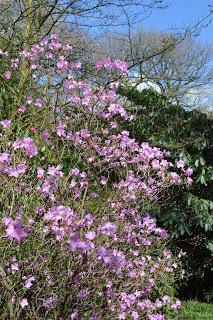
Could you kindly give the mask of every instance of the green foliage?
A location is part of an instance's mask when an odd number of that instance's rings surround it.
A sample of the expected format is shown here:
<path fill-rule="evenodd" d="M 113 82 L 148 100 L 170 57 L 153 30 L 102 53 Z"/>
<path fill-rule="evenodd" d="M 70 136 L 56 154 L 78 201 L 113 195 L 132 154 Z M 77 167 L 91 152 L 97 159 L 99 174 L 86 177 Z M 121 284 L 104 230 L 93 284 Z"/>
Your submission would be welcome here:
<path fill-rule="evenodd" d="M 175 160 L 184 159 L 187 165 L 194 169 L 193 179 L 193 183 L 191 187 L 182 186 L 178 186 L 168 189 L 169 202 L 162 198 L 161 205 L 154 209 L 152 213 L 157 212 L 157 220 L 173 234 L 175 247 L 187 251 L 187 259 L 186 263 L 188 282 L 192 289 L 189 294 L 188 286 L 183 290 L 187 297 L 201 295 L 206 286 L 205 281 L 207 281 L 207 288 L 210 290 L 207 278 L 211 272 L 213 245 L 212 228 L 213 230 L 213 126 L 213 120 L 208 118 L 206 114 L 204 114 L 197 110 L 190 111 L 177 104 L 175 105 L 171 103 L 163 96 L 151 89 L 140 92 L 136 88 L 130 87 L 119 87 L 119 93 L 127 98 L 129 107 L 135 114 L 135 119 L 129 128 L 132 134 L 139 142 L 148 141 L 154 145 L 171 152 L 171 157 Z"/>

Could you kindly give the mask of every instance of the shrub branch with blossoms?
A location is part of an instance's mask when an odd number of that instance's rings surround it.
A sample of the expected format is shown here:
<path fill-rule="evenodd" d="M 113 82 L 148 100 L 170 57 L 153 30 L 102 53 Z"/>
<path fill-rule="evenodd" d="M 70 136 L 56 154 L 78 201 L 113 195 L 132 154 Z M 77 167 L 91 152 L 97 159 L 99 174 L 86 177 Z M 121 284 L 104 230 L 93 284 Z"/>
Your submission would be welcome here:
<path fill-rule="evenodd" d="M 133 119 L 125 109 L 125 101 L 115 93 L 120 83 L 112 80 L 127 74 L 126 64 L 118 60 L 114 62 L 108 59 L 97 62 L 91 79 L 82 80 L 80 61 L 72 61 L 72 47 L 62 44 L 57 36 L 52 35 L 30 49 L 20 52 L 18 57 L 11 57 L 3 53 L 1 59 L 7 67 L 2 76 L 9 87 L 14 77 L 18 79 L 23 61 L 28 65 L 31 76 L 28 80 L 25 94 L 14 98 L 8 119 L 1 119 L 0 168 L 0 219 L 0 253 L 1 257 L 0 270 L 2 296 L 0 301 L 1 319 L 55 319 L 60 320 L 91 319 L 133 319 L 164 320 L 169 311 L 180 307 L 180 301 L 174 298 L 174 287 L 176 278 L 180 275 L 179 262 L 166 247 L 167 232 L 157 227 L 155 221 L 144 209 L 164 195 L 172 184 L 191 183 L 192 169 L 169 162 L 169 153 L 146 143 L 138 144 L 127 132 L 122 130 L 122 124 Z M 109 77 L 106 86 L 102 80 Z"/>

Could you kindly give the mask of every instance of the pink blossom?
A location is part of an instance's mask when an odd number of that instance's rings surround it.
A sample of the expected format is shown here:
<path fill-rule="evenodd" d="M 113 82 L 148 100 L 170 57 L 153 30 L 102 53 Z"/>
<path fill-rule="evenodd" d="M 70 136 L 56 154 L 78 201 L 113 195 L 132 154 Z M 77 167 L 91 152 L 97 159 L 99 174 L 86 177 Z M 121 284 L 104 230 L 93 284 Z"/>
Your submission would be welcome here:
<path fill-rule="evenodd" d="M 10 265 L 11 269 L 12 272 L 20 270 L 19 269 L 19 264 L 16 262 L 14 262 Z"/>
<path fill-rule="evenodd" d="M 90 240 L 94 240 L 95 236 L 96 238 L 96 233 L 93 231 L 89 231 L 86 233 L 85 234 L 86 239 Z"/>
<path fill-rule="evenodd" d="M 36 64 L 32 64 L 30 67 L 31 70 L 36 70 L 37 66 Z"/>
<path fill-rule="evenodd" d="M 174 183 L 178 185 L 179 184 L 181 183 L 181 179 L 179 175 L 175 172 L 171 172 L 170 175 Z"/>
<path fill-rule="evenodd" d="M 96 68 L 99 69 L 103 67 L 108 68 L 112 67 L 111 66 L 111 60 L 106 58 L 106 59 L 101 60 L 96 62 Z"/>
<path fill-rule="evenodd" d="M 43 299 L 43 306 L 47 308 L 48 309 L 52 309 L 56 306 L 57 302 L 57 297 L 49 296 L 51 297 L 46 298 L 48 299 Z"/>
<path fill-rule="evenodd" d="M 29 105 L 31 105 L 33 101 L 32 97 L 30 96 L 29 95 L 26 99 L 26 103 Z"/>
<path fill-rule="evenodd" d="M 182 251 L 182 248 L 178 254 L 178 258 L 182 258 L 180 257 L 186 256 L 187 253 Z"/>
<path fill-rule="evenodd" d="M 38 56 L 37 55 L 41 53 L 44 49 L 40 46 L 36 44 L 32 46 L 31 51 L 32 52 L 31 55 L 34 59 Z"/>
<path fill-rule="evenodd" d="M 43 179 L 44 178 L 44 174 L 45 172 L 43 168 L 39 167 L 37 167 L 37 178 L 39 179 Z"/>
<path fill-rule="evenodd" d="M 63 176 L 63 174 L 61 170 L 59 169 L 61 169 L 61 165 L 57 165 L 59 166 L 53 167 L 53 166 L 48 168 L 47 174 L 53 176 L 58 179 L 62 178 Z"/>
<path fill-rule="evenodd" d="M 27 235 L 26 231 L 24 230 L 20 221 L 16 220 L 12 220 L 9 224 L 6 230 L 6 235 L 11 239 L 16 239 L 16 241 L 21 242 Z"/>
<path fill-rule="evenodd" d="M 68 52 L 73 50 L 73 47 L 68 44 L 64 44 L 66 45 L 63 45 L 63 49 L 66 51 L 68 51 Z"/>
<path fill-rule="evenodd" d="M 103 224 L 99 229 L 99 230 L 101 233 L 111 237 L 115 236 L 117 228 L 116 225 L 110 222 L 107 222 Z"/>
<path fill-rule="evenodd" d="M 86 129 L 82 129 L 80 132 L 80 136 L 83 138 L 89 138 L 90 136 L 90 134 L 88 130 Z"/>
<path fill-rule="evenodd" d="M 77 297 L 81 299 L 86 297 L 88 295 L 88 291 L 86 290 L 81 290 L 77 295 Z"/>
<path fill-rule="evenodd" d="M 93 163 L 95 159 L 95 157 L 93 156 L 91 156 L 87 159 L 88 163 Z"/>
<path fill-rule="evenodd" d="M 6 79 L 9 80 L 10 79 L 12 74 L 11 71 L 7 70 L 7 72 L 6 70 L 4 74 Z"/>
<path fill-rule="evenodd" d="M 73 176 L 78 176 L 80 174 L 80 170 L 77 168 L 73 168 L 72 170 L 71 168 L 70 174 Z"/>
<path fill-rule="evenodd" d="M 168 295 L 166 295 L 162 297 L 162 300 L 164 304 L 166 304 L 170 303 L 171 299 Z"/>
<path fill-rule="evenodd" d="M 34 139 L 33 139 L 29 137 L 26 137 L 21 140 L 17 140 L 17 141 L 13 143 L 14 150 L 21 149 L 25 149 L 25 150 L 27 154 L 30 158 L 35 157 L 33 156 L 37 155 L 37 147 L 35 146 Z"/>
<path fill-rule="evenodd" d="M 103 176 L 101 176 L 100 181 L 101 186 L 102 185 L 106 185 L 107 183 L 107 178 Z"/>
<path fill-rule="evenodd" d="M 70 315 L 70 319 L 73 320 L 77 320 L 78 318 L 78 313 L 79 312 L 75 311 Z"/>
<path fill-rule="evenodd" d="M 44 103 L 43 100 L 42 100 L 38 98 L 34 101 L 34 105 L 40 108 L 42 107 Z"/>
<path fill-rule="evenodd" d="M 19 53 L 20 55 L 21 56 L 25 58 L 29 58 L 30 56 L 30 52 L 28 50 L 24 50 Z"/>
<path fill-rule="evenodd" d="M 75 233 L 71 235 L 70 236 L 68 243 L 70 244 L 71 250 L 71 251 L 75 252 L 74 251 L 78 250 L 78 249 L 82 251 L 89 250 L 91 248 L 90 244 L 84 241 L 80 240 L 78 235 L 79 234 Z"/>
<path fill-rule="evenodd" d="M 55 51 L 59 50 L 62 46 L 59 40 L 59 37 L 58 36 L 54 34 L 55 35 L 51 35 L 51 40 L 49 44 L 49 48 L 51 51 Z"/>
<path fill-rule="evenodd" d="M 45 180 L 41 187 L 41 191 L 44 193 L 49 193 L 51 187 L 50 183 L 46 180 Z"/>
<path fill-rule="evenodd" d="M 12 59 L 11 62 L 11 68 L 16 69 L 17 68 L 19 64 L 19 60 L 17 59 Z"/>
<path fill-rule="evenodd" d="M 53 54 L 50 52 L 46 52 L 45 55 L 46 59 L 49 60 L 53 58 Z"/>
<path fill-rule="evenodd" d="M 42 139 L 47 140 L 49 137 L 49 133 L 47 129 L 46 129 L 42 132 L 41 137 Z"/>
<path fill-rule="evenodd" d="M 81 62 L 80 61 L 76 61 L 78 62 L 70 63 L 70 67 L 74 69 L 78 69 L 77 70 L 81 68 Z"/>
<path fill-rule="evenodd" d="M 60 137 L 65 137 L 66 136 L 65 131 L 65 130 L 67 126 L 61 122 L 59 122 L 56 128 L 57 135 Z"/>
<path fill-rule="evenodd" d="M 21 300 L 20 303 L 21 308 L 23 309 L 27 306 L 29 305 L 28 300 L 25 298 Z"/>
<path fill-rule="evenodd" d="M 26 111 L 26 107 L 23 105 L 22 105 L 18 108 L 18 112 L 23 113 Z"/>
<path fill-rule="evenodd" d="M 187 177 L 187 182 L 190 186 L 193 182 L 193 179 L 189 177 Z"/>
<path fill-rule="evenodd" d="M 5 120 L 0 121 L 0 123 L 3 127 L 5 129 L 9 129 L 11 125 L 11 120 L 9 120 L 5 119 Z"/>
<path fill-rule="evenodd" d="M 64 56 L 60 56 L 58 61 L 57 64 L 58 69 L 67 70 L 68 66 L 68 62 Z"/>
<path fill-rule="evenodd" d="M 6 226 L 8 226 L 13 220 L 11 217 L 7 216 L 6 216 L 2 219 L 2 223 Z"/>
<path fill-rule="evenodd" d="M 133 320 L 138 320 L 139 319 L 139 315 L 137 311 L 133 311 L 131 315 Z"/>
<path fill-rule="evenodd" d="M 8 152 L 3 152 L 5 153 L 0 153 L 0 163 L 4 164 L 8 164 L 10 160 L 10 153 Z"/>
<path fill-rule="evenodd" d="M 114 90 L 115 90 L 119 87 L 120 83 L 117 81 L 118 82 L 113 82 L 110 84 L 110 88 Z"/>
<path fill-rule="evenodd" d="M 113 68 L 121 71 L 123 75 L 127 75 L 128 73 L 127 64 L 123 61 L 119 60 L 115 60 L 112 64 L 112 66 Z"/>
<path fill-rule="evenodd" d="M 32 286 L 34 281 L 35 281 L 35 277 L 31 275 L 25 280 L 24 287 L 28 289 Z"/>
<path fill-rule="evenodd" d="M 173 303 L 171 306 L 171 308 L 176 310 L 179 309 L 180 309 L 181 305 L 182 305 L 180 300 L 177 299 L 174 305 Z"/>
<path fill-rule="evenodd" d="M 48 38 L 46 37 L 45 37 L 40 41 L 40 45 L 45 47 L 46 45 L 47 47 L 48 42 Z"/>
<path fill-rule="evenodd" d="M 185 165 L 185 161 L 183 160 L 179 160 L 176 164 L 177 168 L 182 168 L 183 169 Z"/>
<path fill-rule="evenodd" d="M 37 128 L 33 127 L 32 128 L 31 126 L 30 131 L 35 133 L 37 130 Z"/>
<path fill-rule="evenodd" d="M 16 165 L 18 166 L 13 167 L 11 166 L 6 169 L 6 171 L 8 174 L 8 176 L 15 177 L 19 177 L 19 176 L 24 174 L 26 172 L 27 166 L 23 163 L 21 164 Z"/>
<path fill-rule="evenodd" d="M 191 168 L 187 168 L 184 173 L 185 175 L 190 177 L 193 173 L 193 169 Z"/>
<path fill-rule="evenodd" d="M 14 272 L 19 270 L 19 265 L 17 261 L 16 256 L 13 256 L 12 261 L 10 265 L 10 268 L 12 272 L 13 274 Z"/>

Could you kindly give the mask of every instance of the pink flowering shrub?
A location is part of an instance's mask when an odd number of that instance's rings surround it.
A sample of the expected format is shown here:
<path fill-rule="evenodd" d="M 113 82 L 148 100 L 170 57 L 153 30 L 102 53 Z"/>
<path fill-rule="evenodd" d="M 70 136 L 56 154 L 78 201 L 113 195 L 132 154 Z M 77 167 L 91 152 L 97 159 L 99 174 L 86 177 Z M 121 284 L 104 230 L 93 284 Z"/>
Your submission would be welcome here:
<path fill-rule="evenodd" d="M 59 320 L 78 319 L 133 319 L 164 320 L 169 310 L 180 308 L 180 301 L 174 298 L 174 286 L 176 277 L 180 274 L 179 263 L 166 246 L 167 232 L 156 226 L 156 222 L 146 213 L 146 209 L 161 197 L 166 195 L 166 191 L 172 184 L 191 183 L 192 170 L 170 162 L 168 153 L 152 146 L 145 142 L 140 145 L 122 129 L 122 123 L 132 119 L 125 109 L 125 101 L 114 92 L 119 84 L 112 80 L 127 73 L 125 62 L 105 60 L 97 62 L 94 68 L 94 75 L 86 81 L 81 80 L 81 62 L 71 60 L 72 48 L 61 43 L 57 36 L 53 35 L 50 39 L 43 39 L 40 44 L 33 46 L 29 51 L 25 50 L 12 59 L 5 55 L 7 67 L 3 75 L 8 84 L 14 77 L 18 77 L 22 63 L 26 61 L 29 73 L 26 94 L 15 99 L 9 119 L 0 119 L 1 140 L 0 145 L 0 213 L 0 255 L 1 299 L 0 303 L 1 319 L 55 319 Z M 104 67 L 111 76 L 107 86 L 101 80 Z"/>

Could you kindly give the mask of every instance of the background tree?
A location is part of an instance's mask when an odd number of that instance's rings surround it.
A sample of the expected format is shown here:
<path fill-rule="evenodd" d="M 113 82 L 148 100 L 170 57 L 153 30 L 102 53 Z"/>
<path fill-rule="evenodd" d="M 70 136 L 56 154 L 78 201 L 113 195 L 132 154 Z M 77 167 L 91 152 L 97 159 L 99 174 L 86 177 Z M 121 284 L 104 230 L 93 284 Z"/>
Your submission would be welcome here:
<path fill-rule="evenodd" d="M 132 72 L 131 77 L 135 79 L 135 83 L 152 83 L 159 88 L 160 92 L 172 101 L 183 101 L 186 94 L 199 95 L 198 89 L 202 88 L 213 83 L 213 69 L 211 64 L 213 57 L 213 45 L 198 43 L 190 32 L 179 37 L 174 33 L 159 32 L 155 30 L 146 31 L 142 29 L 127 37 L 125 36 L 114 36 L 111 34 L 106 35 L 103 41 L 103 45 L 106 51 L 114 58 L 122 57 L 122 59 L 128 62 Z"/>
<path fill-rule="evenodd" d="M 127 97 L 129 102 L 129 108 L 135 111 L 135 120 L 132 124 L 130 129 L 132 134 L 139 142 L 148 141 L 153 145 L 170 151 L 173 160 L 185 159 L 185 163 L 195 169 L 193 176 L 194 181 L 190 187 L 183 187 L 177 186 L 168 190 L 167 200 L 162 198 L 161 205 L 157 205 L 152 212 L 157 214 L 157 220 L 173 234 L 173 245 L 187 252 L 186 265 L 186 278 L 181 287 L 181 294 L 184 294 L 186 298 L 203 298 L 205 292 L 212 289 L 211 283 L 213 255 L 213 240 L 212 236 L 213 222 L 213 199 L 212 195 L 213 185 L 213 121 L 204 114 L 197 110 L 187 111 L 181 106 L 175 105 L 169 102 L 167 98 L 153 90 L 144 90 L 140 92 L 136 89 L 132 87 L 121 87 L 119 90 L 121 94 Z M 180 163 L 180 166 L 185 164 Z"/>

